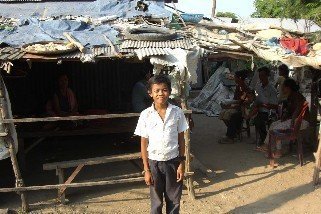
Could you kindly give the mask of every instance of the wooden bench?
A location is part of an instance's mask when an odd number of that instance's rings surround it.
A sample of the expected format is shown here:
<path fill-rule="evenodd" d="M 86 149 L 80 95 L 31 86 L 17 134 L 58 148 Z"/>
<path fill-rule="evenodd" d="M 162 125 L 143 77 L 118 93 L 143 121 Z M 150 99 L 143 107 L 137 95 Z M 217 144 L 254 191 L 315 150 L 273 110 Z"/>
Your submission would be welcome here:
<path fill-rule="evenodd" d="M 109 156 L 100 157 L 84 159 L 75 160 L 58 162 L 50 163 L 43 164 L 43 170 L 56 170 L 56 175 L 58 176 L 59 184 L 65 184 L 70 185 L 72 182 L 82 169 L 84 166 L 88 166 L 102 164 L 117 162 L 126 161 L 136 160 L 141 158 L 141 153 L 133 153 L 131 154 L 125 154 Z M 73 183 L 73 187 L 94 186 L 108 184 L 121 183 L 132 182 L 143 181 L 144 179 L 141 172 L 137 173 L 123 175 L 103 178 L 99 180 L 97 179 L 80 183 Z M 65 186 L 58 189 L 58 198 L 63 205 L 66 202 L 65 191 L 68 188 Z M 64 169 L 72 168 L 76 167 L 69 177 L 65 181 Z"/>

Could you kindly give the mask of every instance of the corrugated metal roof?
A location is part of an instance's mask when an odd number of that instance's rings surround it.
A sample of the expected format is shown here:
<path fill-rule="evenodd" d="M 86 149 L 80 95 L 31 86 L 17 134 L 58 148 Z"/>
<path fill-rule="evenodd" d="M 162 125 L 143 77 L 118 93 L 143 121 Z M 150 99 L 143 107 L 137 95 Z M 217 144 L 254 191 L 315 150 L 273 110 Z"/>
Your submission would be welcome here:
<path fill-rule="evenodd" d="M 121 44 L 121 48 L 138 48 L 176 48 L 191 49 L 193 46 L 193 44 L 191 40 L 189 39 L 184 38 L 184 39 L 169 41 L 142 41 L 126 40 Z"/>
<path fill-rule="evenodd" d="M 100 57 L 111 58 L 116 56 L 115 52 L 114 54 L 111 47 L 109 46 L 107 47 L 95 47 L 91 49 L 91 54 L 92 54 L 96 57 Z M 84 54 L 78 51 L 76 52 L 74 52 L 63 55 L 61 55 L 57 58 L 62 59 L 77 59 L 81 58 Z M 120 49 L 120 46 L 116 46 L 120 53 L 126 53 L 126 54 L 130 53 L 134 53 L 134 50 L 132 49 Z"/>
<path fill-rule="evenodd" d="M 170 53 L 166 50 L 168 49 L 160 48 L 142 48 L 140 49 L 136 49 L 135 52 L 137 55 L 139 59 L 141 59 L 145 57 L 152 56 L 156 56 L 167 55 Z"/>
<path fill-rule="evenodd" d="M 10 47 L 6 47 L 4 48 L 0 48 L 0 60 L 16 60 L 22 58 L 24 56 L 25 52 L 21 51 L 21 49 L 14 48 Z"/>

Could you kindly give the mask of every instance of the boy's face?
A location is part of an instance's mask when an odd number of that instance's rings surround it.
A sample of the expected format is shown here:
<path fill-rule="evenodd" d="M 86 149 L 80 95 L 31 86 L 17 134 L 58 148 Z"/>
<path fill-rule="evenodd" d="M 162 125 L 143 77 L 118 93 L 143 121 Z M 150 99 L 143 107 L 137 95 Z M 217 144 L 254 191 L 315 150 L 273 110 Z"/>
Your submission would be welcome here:
<path fill-rule="evenodd" d="M 166 84 L 164 83 L 160 83 L 162 84 L 153 84 L 151 90 L 150 92 L 149 90 L 149 94 L 152 98 L 155 104 L 166 104 L 168 100 L 170 95 L 170 91 Z"/>

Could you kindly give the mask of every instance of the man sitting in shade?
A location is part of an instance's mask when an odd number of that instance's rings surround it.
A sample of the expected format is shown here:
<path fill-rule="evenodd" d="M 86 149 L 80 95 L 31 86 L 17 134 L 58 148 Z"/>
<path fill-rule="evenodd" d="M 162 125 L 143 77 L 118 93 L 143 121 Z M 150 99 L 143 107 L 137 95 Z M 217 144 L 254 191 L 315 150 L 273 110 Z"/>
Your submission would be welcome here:
<path fill-rule="evenodd" d="M 249 119 L 254 117 L 254 121 L 255 127 L 259 135 L 259 141 L 257 144 L 259 147 L 256 149 L 260 150 L 263 143 L 267 135 L 267 123 L 270 117 L 273 112 L 275 114 L 278 107 L 277 91 L 276 90 L 269 80 L 270 73 L 270 69 L 267 67 L 262 67 L 258 69 L 260 83 L 256 89 L 257 95 L 255 103 L 255 108 L 244 118 Z"/>
<path fill-rule="evenodd" d="M 142 71 L 141 74 L 141 80 L 136 83 L 133 88 L 132 95 L 132 103 L 133 111 L 137 113 L 139 113 L 146 109 L 146 108 L 150 107 L 152 103 L 151 98 L 148 93 L 147 87 L 147 83 L 151 76 L 151 73 L 148 71 Z"/>

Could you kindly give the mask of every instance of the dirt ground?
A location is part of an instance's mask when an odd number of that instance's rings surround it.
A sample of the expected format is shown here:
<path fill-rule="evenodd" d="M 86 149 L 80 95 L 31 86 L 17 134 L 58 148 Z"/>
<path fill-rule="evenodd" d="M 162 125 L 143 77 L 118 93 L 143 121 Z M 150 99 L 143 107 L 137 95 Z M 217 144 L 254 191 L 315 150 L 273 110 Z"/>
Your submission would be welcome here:
<path fill-rule="evenodd" d="M 222 122 L 215 118 L 210 118 L 203 115 L 194 115 L 196 127 L 192 134 L 192 150 L 196 157 L 209 168 L 215 171 L 217 175 L 211 179 L 196 169 L 195 182 L 195 187 L 197 199 L 193 201 L 189 199 L 185 189 L 181 204 L 181 213 L 199 214 L 224 213 L 321 213 L 321 188 L 315 189 L 311 183 L 314 164 L 311 152 L 305 155 L 305 164 L 302 168 L 298 164 L 297 158 L 292 155 L 287 156 L 280 160 L 280 166 L 273 170 L 267 166 L 268 161 L 264 158 L 263 154 L 253 151 L 254 145 L 249 143 L 255 141 L 245 137 L 242 142 L 231 145 L 221 145 L 217 143 L 218 139 L 225 134 L 225 127 Z M 100 187 L 76 189 L 69 190 L 67 197 L 69 201 L 68 205 L 60 205 L 55 202 L 56 192 L 52 191 L 32 192 L 29 196 L 33 213 L 149 213 L 149 190 L 143 183 L 134 183 Z M 85 168 L 80 175 L 79 180 L 89 179 L 128 172 L 137 172 L 135 167 L 127 163 L 119 163 L 111 165 L 105 165 Z M 45 172 L 35 170 L 27 175 L 27 184 L 42 184 L 57 183 L 55 172 Z M 14 194 L 0 194 L 0 209 L 9 208 L 18 210 L 20 204 L 19 197 Z M 101 142 L 105 140 L 100 137 Z"/>

